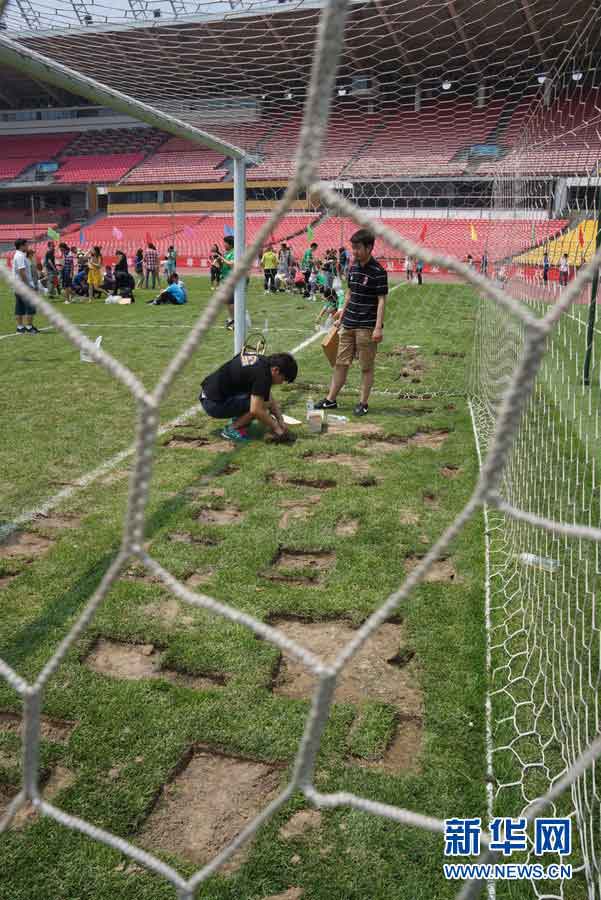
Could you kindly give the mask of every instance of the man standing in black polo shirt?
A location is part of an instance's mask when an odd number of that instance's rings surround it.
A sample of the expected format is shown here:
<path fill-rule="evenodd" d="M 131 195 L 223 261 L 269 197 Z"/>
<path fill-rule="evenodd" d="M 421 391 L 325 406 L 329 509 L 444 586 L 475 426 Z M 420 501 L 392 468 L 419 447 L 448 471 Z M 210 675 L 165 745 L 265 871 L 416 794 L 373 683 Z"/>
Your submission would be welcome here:
<path fill-rule="evenodd" d="M 372 253 L 375 240 L 374 236 L 368 229 L 359 229 L 351 238 L 354 262 L 349 271 L 348 286 L 343 307 L 335 314 L 334 319 L 340 330 L 337 358 L 329 393 L 326 398 L 315 405 L 317 409 L 337 409 L 336 397 L 346 381 L 349 368 L 354 358 L 358 357 L 362 372 L 360 400 L 354 408 L 354 415 L 363 416 L 368 413 L 368 401 L 374 378 L 374 369 L 378 343 L 382 341 L 385 303 L 388 292 L 388 282 L 386 270 L 373 258 Z"/>

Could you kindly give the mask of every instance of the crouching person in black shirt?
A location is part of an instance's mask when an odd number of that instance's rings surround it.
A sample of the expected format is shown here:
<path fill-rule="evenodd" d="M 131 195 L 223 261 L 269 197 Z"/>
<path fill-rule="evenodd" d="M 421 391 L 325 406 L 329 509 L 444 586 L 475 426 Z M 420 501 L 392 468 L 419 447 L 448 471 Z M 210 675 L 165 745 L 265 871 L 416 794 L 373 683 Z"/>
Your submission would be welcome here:
<path fill-rule="evenodd" d="M 287 353 L 277 353 L 267 356 L 243 351 L 204 379 L 199 400 L 205 412 L 214 419 L 231 419 L 222 432 L 222 436 L 234 442 L 245 442 L 249 440 L 247 428 L 253 419 L 260 421 L 274 434 L 275 438 L 285 440 L 288 433 L 279 405 L 271 395 L 272 386 L 293 382 L 297 375 L 298 368 L 294 357 Z"/>

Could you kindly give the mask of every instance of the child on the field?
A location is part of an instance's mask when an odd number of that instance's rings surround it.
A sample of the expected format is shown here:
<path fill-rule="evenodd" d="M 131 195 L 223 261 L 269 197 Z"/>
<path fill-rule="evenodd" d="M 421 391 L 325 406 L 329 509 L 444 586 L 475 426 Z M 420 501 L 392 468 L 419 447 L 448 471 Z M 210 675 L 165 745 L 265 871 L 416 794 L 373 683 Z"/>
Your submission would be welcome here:
<path fill-rule="evenodd" d="M 337 312 L 338 306 L 338 298 L 336 292 L 330 288 L 326 288 L 324 291 L 324 304 L 316 319 L 316 325 L 319 325 L 324 316 L 326 317 L 326 326 L 330 325 L 333 315 Z"/>

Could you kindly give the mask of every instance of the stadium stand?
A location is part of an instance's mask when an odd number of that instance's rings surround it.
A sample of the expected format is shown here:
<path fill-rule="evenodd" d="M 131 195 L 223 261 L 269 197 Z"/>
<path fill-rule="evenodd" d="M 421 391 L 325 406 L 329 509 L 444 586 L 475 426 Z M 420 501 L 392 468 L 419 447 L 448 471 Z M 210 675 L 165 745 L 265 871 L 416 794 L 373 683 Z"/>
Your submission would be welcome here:
<path fill-rule="evenodd" d="M 18 237 L 29 238 L 27 239 L 39 238 L 46 235 L 48 228 L 57 229 L 57 222 L 44 222 L 29 224 L 0 224 L 0 244 L 11 243 Z"/>
<path fill-rule="evenodd" d="M 588 218 L 575 226 L 529 251 L 517 257 L 516 262 L 526 263 L 538 266 L 542 266 L 545 249 L 548 254 L 550 265 L 557 266 L 562 256 L 567 252 L 569 265 L 575 267 L 582 265 L 585 260 L 594 254 L 597 234 L 597 221 Z"/>
<path fill-rule="evenodd" d="M 112 154 L 117 153 L 148 153 L 153 151 L 165 141 L 166 135 L 157 129 L 143 128 L 124 128 L 96 130 L 83 132 L 75 136 L 73 141 L 61 152 L 61 159 L 73 156 L 81 156 L 98 155 L 104 153 Z"/>
<path fill-rule="evenodd" d="M 475 144 L 484 143 L 497 121 L 501 108 L 501 102 L 492 101 L 482 108 L 456 100 L 451 104 L 447 101 L 431 104 L 417 112 L 410 106 L 389 115 L 381 115 L 374 125 L 371 141 L 364 149 L 360 158 L 354 161 L 344 174 L 350 178 L 390 178 L 402 175 L 460 175 L 465 172 L 468 163 L 464 160 L 453 161 L 453 157 Z M 437 121 L 436 154 L 432 154 L 432 142 L 428 124 L 432 121 Z"/>
<path fill-rule="evenodd" d="M 566 220 L 546 220 L 535 222 L 523 220 L 508 221 L 481 219 L 386 218 L 386 225 L 412 240 L 421 240 L 426 246 L 437 247 L 449 255 L 465 260 L 469 253 L 478 261 L 486 251 L 490 258 L 503 258 L 522 252 L 524 248 L 555 239 L 567 225 Z M 233 227 L 232 216 L 209 215 L 109 216 L 84 229 L 85 247 L 100 244 L 108 257 L 119 248 L 130 254 L 146 243 L 149 234 L 161 254 L 173 243 L 176 247 L 180 260 L 207 258 L 213 243 L 223 244 L 224 226 Z M 328 247 L 349 246 L 350 236 L 357 227 L 351 220 L 331 217 L 315 223 L 315 215 L 295 214 L 284 218 L 269 238 L 274 245 L 286 239 L 297 257 L 301 255 L 308 243 L 306 231 L 308 225 L 312 224 L 315 239 L 322 253 Z M 252 215 L 247 218 L 247 241 L 251 240 L 268 217 L 261 215 Z M 380 257 L 399 257 L 398 253 L 379 241 L 375 250 Z"/>
<path fill-rule="evenodd" d="M 193 151 L 169 152 L 158 152 L 143 162 L 125 179 L 124 183 L 131 184 L 146 184 L 166 182 L 177 183 L 210 182 L 221 181 L 227 174 L 227 170 L 219 167 L 223 160 L 223 155 L 209 150 L 197 150 Z"/>
<path fill-rule="evenodd" d="M 62 164 L 54 176 L 54 181 L 60 183 L 85 183 L 104 182 L 111 183 L 119 180 L 130 170 L 144 159 L 143 154 L 139 153 L 131 154 L 106 154 L 70 157 L 67 161 Z"/>
<path fill-rule="evenodd" d="M 358 127 L 359 122 L 357 114 L 345 113 L 334 113 L 331 119 L 325 141 L 324 150 L 320 160 L 320 177 L 327 180 L 334 179 L 343 172 L 353 156 L 358 153 L 366 141 L 366 135 L 371 135 L 374 125 L 380 123 L 378 118 L 364 112 L 361 116 L 361 127 Z M 300 129 L 301 119 L 298 115 L 290 118 L 286 124 L 277 130 L 263 142 L 260 149 L 264 160 L 250 170 L 250 176 L 254 179 L 289 178 L 294 168 L 294 157 Z"/>
<path fill-rule="evenodd" d="M 30 167 L 37 163 L 53 160 L 73 139 L 73 134 L 39 136 L 35 135 L 9 135 L 3 136 L 0 145 L 0 180 L 5 181 L 15 178 Z"/>
<path fill-rule="evenodd" d="M 543 175 L 587 174 L 596 169 L 601 157 L 601 96 L 598 87 L 592 97 L 589 92 L 585 103 L 581 99 L 577 90 L 557 100 L 541 113 L 537 106 L 538 116 L 533 114 L 532 97 L 523 97 L 516 106 L 507 126 L 502 135 L 501 142 L 510 149 L 509 155 L 496 164 L 488 164 L 478 169 L 482 173 L 497 174 L 501 171 L 519 171 Z M 523 146 L 525 133 L 528 142 Z"/>

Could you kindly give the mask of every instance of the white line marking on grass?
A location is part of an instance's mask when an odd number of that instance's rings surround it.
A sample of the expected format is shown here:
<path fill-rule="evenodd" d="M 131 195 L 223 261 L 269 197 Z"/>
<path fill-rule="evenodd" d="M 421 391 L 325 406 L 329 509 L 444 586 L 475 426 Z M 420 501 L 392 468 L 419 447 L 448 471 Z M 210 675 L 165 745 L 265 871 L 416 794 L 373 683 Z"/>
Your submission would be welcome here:
<path fill-rule="evenodd" d="M 487 809 L 489 825 L 493 817 L 494 793 L 493 789 L 494 779 L 493 753 L 492 718 L 492 704 L 490 690 L 492 671 L 491 630 L 491 590 L 490 551 L 490 535 L 487 503 L 483 503 L 485 550 L 485 608 L 487 684 L 485 700 L 485 737 L 487 780 L 486 787 Z M 480 471 L 482 468 L 482 455 L 473 406 L 471 401 L 468 401 L 478 461 Z M 487 881 L 487 891 L 489 900 L 496 900 L 496 886 L 494 881 Z"/>
<path fill-rule="evenodd" d="M 151 324 L 144 324 L 126 323 L 122 324 L 118 323 L 78 323 L 78 328 L 117 328 L 121 329 L 130 328 L 140 328 L 181 329 L 191 330 L 194 325 L 184 325 L 162 324 L 157 323 Z M 298 328 L 281 328 L 277 326 L 271 326 L 267 331 L 268 335 L 270 331 L 297 333 L 304 333 L 306 329 Z M 263 331 L 266 329 L 252 327 L 251 331 Z"/>
<path fill-rule="evenodd" d="M 90 472 L 82 476 L 71 484 L 66 486 L 52 497 L 39 506 L 35 507 L 20 515 L 13 521 L 0 527 L 0 541 L 5 538 L 21 526 L 32 520 L 35 516 L 45 516 L 79 490 L 84 489 L 104 475 L 108 474 L 135 452 L 135 443 L 112 457 Z M 179 416 L 159 428 L 157 436 L 161 436 L 173 428 L 184 424 L 202 409 L 197 401 Z M 322 332 L 317 332 L 293 348 L 289 352 L 294 354 L 299 352 L 322 336 Z"/>
<path fill-rule="evenodd" d="M 7 334 L 0 335 L 0 340 L 18 336 L 23 336 L 23 335 L 15 331 Z M 47 326 L 37 330 L 41 331 L 39 332 L 44 332 L 48 331 L 53 330 L 53 326 Z"/>

